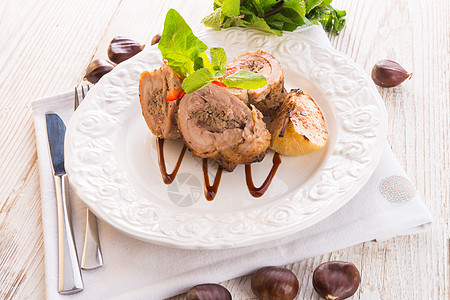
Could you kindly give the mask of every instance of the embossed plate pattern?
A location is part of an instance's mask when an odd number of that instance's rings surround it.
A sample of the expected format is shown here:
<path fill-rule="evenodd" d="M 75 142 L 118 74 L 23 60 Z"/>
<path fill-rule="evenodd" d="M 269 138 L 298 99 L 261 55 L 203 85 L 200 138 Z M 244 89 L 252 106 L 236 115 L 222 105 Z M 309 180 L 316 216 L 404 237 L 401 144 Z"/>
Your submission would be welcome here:
<path fill-rule="evenodd" d="M 163 62 L 156 46 L 149 47 L 131 59 L 120 64 L 96 84 L 71 119 L 66 136 L 66 166 L 72 186 L 85 204 L 99 217 L 125 233 L 141 240 L 168 246 L 195 249 L 215 249 L 245 246 L 268 241 L 300 231 L 324 219 L 348 202 L 367 181 L 378 163 L 387 134 L 387 124 L 385 107 L 371 80 L 364 71 L 347 57 L 298 33 L 285 33 L 282 38 L 249 29 L 233 28 L 219 32 L 207 31 L 198 35 L 210 47 L 221 46 L 226 49 L 229 61 L 246 51 L 263 50 L 275 56 L 283 66 L 286 88 L 301 88 L 312 96 L 323 111 L 329 131 L 329 139 L 326 147 L 314 153 L 299 157 L 282 157 L 282 164 L 270 188 L 262 198 L 252 198 L 246 189 L 243 165 L 231 173 L 224 173 L 216 199 L 208 201 L 203 197 L 201 161 L 187 152 L 174 184 L 167 185 L 163 183 L 159 173 L 154 137 L 148 129 L 141 114 L 138 92 L 139 77 L 142 71 L 158 69 Z M 252 165 L 256 184 L 262 181 L 270 168 L 272 152 L 261 163 Z M 182 142 L 169 142 L 165 150 L 168 164 L 175 160 Z"/>

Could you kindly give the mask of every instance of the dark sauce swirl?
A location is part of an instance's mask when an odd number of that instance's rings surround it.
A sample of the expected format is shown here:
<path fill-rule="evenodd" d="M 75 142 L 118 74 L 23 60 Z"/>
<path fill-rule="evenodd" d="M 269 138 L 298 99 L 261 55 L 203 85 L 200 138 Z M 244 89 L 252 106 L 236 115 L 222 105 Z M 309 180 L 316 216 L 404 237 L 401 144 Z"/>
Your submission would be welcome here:
<path fill-rule="evenodd" d="M 164 184 L 168 184 L 172 183 L 176 176 L 181 164 L 183 158 L 187 148 L 185 144 L 183 147 L 181 151 L 176 164 L 172 172 L 173 173 L 168 174 L 166 170 L 166 166 L 165 161 L 163 148 L 164 144 L 164 139 L 158 138 L 157 139 L 158 161 L 160 170 L 163 180 Z"/>
<path fill-rule="evenodd" d="M 203 165 L 202 163 L 203 171 L 204 192 L 204 193 L 207 200 L 210 201 L 214 199 L 217 193 L 217 192 L 221 178 L 223 167 L 219 165 L 214 180 L 213 185 L 209 184 L 208 166 L 207 159 L 203 157 Z"/>
<path fill-rule="evenodd" d="M 246 163 L 245 168 L 246 180 L 247 186 L 249 191 L 252 196 L 257 198 L 262 196 L 267 190 L 273 179 L 276 173 L 278 168 L 281 163 L 281 159 L 279 154 L 275 152 L 273 158 L 273 165 L 270 171 L 262 185 L 259 187 L 255 187 L 253 182 L 251 170 L 251 165 Z"/>
<path fill-rule="evenodd" d="M 261 197 L 266 192 L 272 181 L 276 173 L 278 168 L 281 163 L 281 159 L 279 153 L 274 153 L 272 162 L 273 162 L 272 168 L 263 183 L 260 187 L 255 187 L 253 181 L 252 177 L 251 164 L 245 165 L 245 174 L 247 187 L 251 195 L 256 198 Z M 178 158 L 176 165 L 171 173 L 167 173 L 163 149 L 164 147 L 164 139 L 158 138 L 157 139 L 158 163 L 164 184 L 169 184 L 173 182 L 177 174 L 188 146 L 184 145 Z M 223 171 L 223 167 L 219 165 L 212 185 L 210 185 L 207 158 L 203 158 L 202 166 L 203 170 L 203 178 L 205 198 L 209 201 L 213 200 L 217 193 Z"/>

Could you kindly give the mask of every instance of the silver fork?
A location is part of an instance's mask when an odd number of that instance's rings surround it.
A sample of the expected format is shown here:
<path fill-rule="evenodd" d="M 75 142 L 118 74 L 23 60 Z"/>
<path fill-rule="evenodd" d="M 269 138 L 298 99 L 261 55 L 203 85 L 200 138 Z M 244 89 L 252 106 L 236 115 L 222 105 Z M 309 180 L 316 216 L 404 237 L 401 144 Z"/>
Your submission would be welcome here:
<path fill-rule="evenodd" d="M 81 264 L 81 268 L 87 270 L 99 268 L 103 265 L 103 261 L 98 231 L 97 219 L 95 215 L 88 209 L 86 209 L 86 225 L 84 241 L 84 245 L 82 255 Z M 80 86 L 81 92 L 81 101 L 79 97 L 78 87 L 75 87 L 74 111 L 77 109 L 80 103 L 85 97 L 90 88 L 88 84 L 87 86 Z"/>

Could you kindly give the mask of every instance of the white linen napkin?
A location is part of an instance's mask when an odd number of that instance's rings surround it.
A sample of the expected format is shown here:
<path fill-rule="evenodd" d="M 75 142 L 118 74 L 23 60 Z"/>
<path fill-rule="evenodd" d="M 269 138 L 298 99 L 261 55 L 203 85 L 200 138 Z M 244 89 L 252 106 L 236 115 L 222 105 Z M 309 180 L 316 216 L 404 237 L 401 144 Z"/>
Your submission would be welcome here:
<path fill-rule="evenodd" d="M 374 239 L 382 240 L 396 236 L 417 233 L 428 227 L 432 221 L 432 217 L 394 156 L 390 148 L 386 145 L 379 165 L 369 181 L 353 199 L 338 211 L 323 221 L 303 231 L 281 239 L 248 247 L 220 250 L 188 250 L 165 247 L 143 242 L 126 236 L 99 219 L 99 230 L 105 266 L 96 270 L 82 271 L 85 287 L 83 292 L 69 296 L 59 295 L 57 291 L 57 229 L 55 192 L 47 143 L 45 112 L 56 112 L 68 123 L 73 111 L 73 92 L 34 101 L 32 105 L 35 127 L 40 174 L 45 255 L 46 293 L 48 299 L 61 299 L 69 297 L 75 299 L 161 299 L 182 293 L 194 285 L 204 283 L 219 282 L 251 273 L 261 267 L 269 265 L 283 265 L 303 260 Z M 71 202 L 73 223 L 76 242 L 80 258 L 83 242 L 85 215 L 86 210 L 81 201 L 71 192 Z M 319 25 L 300 30 L 300 34 L 306 34 L 313 37 L 317 40 L 329 45 L 328 39 Z"/>

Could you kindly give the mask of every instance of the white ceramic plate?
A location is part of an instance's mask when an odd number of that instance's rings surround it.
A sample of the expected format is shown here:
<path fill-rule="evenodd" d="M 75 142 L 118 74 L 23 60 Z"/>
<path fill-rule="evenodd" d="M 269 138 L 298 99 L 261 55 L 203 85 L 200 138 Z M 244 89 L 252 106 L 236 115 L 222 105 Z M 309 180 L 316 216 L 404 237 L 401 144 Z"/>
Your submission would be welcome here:
<path fill-rule="evenodd" d="M 268 241 L 300 231 L 322 220 L 340 208 L 354 196 L 367 181 L 378 163 L 387 134 L 387 124 L 385 107 L 371 80 L 361 68 L 344 55 L 299 33 L 285 33 L 282 38 L 249 29 L 234 28 L 218 32 L 211 30 L 198 35 L 210 47 L 221 46 L 226 49 L 229 61 L 246 51 L 263 50 L 275 56 L 284 68 L 286 89 L 301 88 L 315 99 L 324 114 L 329 132 L 329 139 L 326 147 L 315 153 L 298 157 L 282 157 L 282 163 L 269 189 L 262 198 L 252 198 L 245 184 L 244 166 L 238 166 L 234 172 L 223 174 L 217 197 L 212 201 L 207 201 L 203 194 L 201 160 L 187 152 L 175 181 L 169 185 L 163 184 L 158 165 L 155 138 L 148 129 L 141 114 L 138 93 L 138 83 L 141 72 L 159 68 L 163 62 L 157 46 L 149 47 L 131 59 L 122 63 L 97 83 L 72 117 L 66 135 L 66 167 L 72 186 L 85 204 L 100 218 L 129 235 L 142 240 L 166 246 L 195 249 L 213 249 L 245 246 Z M 263 181 L 271 167 L 273 152 L 269 152 L 263 162 L 253 165 L 254 182 L 257 186 Z M 181 148 L 181 141 L 172 141 L 165 144 L 166 159 L 169 172 Z"/>

